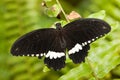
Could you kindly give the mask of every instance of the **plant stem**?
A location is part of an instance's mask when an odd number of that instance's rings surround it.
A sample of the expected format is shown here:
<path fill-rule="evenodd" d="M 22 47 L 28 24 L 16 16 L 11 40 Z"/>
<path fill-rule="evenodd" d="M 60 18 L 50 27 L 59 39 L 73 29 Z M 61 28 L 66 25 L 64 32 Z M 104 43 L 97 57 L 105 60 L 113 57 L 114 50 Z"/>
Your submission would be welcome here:
<path fill-rule="evenodd" d="M 60 8 L 62 12 L 68 23 L 70 22 L 65 13 L 65 12 L 62 7 L 59 1 L 60 0 L 56 0 L 56 1 Z"/>
<path fill-rule="evenodd" d="M 93 66 L 91 64 L 89 59 L 87 58 L 86 57 L 87 62 L 89 65 L 92 71 L 92 74 L 96 80 L 100 80 L 97 76 L 95 72 L 94 71 Z"/>

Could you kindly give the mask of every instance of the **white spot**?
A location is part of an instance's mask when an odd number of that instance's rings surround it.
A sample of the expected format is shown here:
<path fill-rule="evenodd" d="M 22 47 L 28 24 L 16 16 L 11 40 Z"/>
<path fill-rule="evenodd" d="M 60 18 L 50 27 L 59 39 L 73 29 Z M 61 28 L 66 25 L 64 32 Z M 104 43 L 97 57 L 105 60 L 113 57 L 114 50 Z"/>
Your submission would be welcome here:
<path fill-rule="evenodd" d="M 75 52 L 79 52 L 79 50 L 82 50 L 82 46 L 81 45 L 77 43 L 72 49 L 68 51 L 68 54 L 74 54 Z"/>
<path fill-rule="evenodd" d="M 36 57 L 40 56 L 38 55 L 40 54 L 36 54 Z"/>
<path fill-rule="evenodd" d="M 91 43 L 90 39 L 88 42 L 89 43 Z"/>
<path fill-rule="evenodd" d="M 49 57 L 51 59 L 55 58 L 54 59 L 58 58 L 62 58 L 60 57 L 65 56 L 65 53 L 61 52 L 48 51 L 47 55 L 45 56 L 46 58 Z"/>
<path fill-rule="evenodd" d="M 87 42 L 84 42 L 85 45 L 87 45 Z"/>
<path fill-rule="evenodd" d="M 46 54 L 47 53 L 44 53 L 44 57 Z"/>
<path fill-rule="evenodd" d="M 16 48 L 15 51 L 18 51 L 19 48 Z"/>
<path fill-rule="evenodd" d="M 26 55 L 21 55 L 24 56 Z"/>
<path fill-rule="evenodd" d="M 40 55 L 42 56 L 45 55 L 41 53 Z"/>
<path fill-rule="evenodd" d="M 27 56 L 30 56 L 28 53 Z"/>
<path fill-rule="evenodd" d="M 95 38 L 98 39 L 98 37 Z"/>
<path fill-rule="evenodd" d="M 101 28 L 106 29 L 108 28 L 104 26 Z"/>
<path fill-rule="evenodd" d="M 92 39 L 93 42 L 95 39 Z"/>
<path fill-rule="evenodd" d="M 32 58 L 34 55 L 35 54 L 31 54 Z"/>
<path fill-rule="evenodd" d="M 83 44 L 82 42 L 82 46 L 85 46 L 84 42 Z"/>

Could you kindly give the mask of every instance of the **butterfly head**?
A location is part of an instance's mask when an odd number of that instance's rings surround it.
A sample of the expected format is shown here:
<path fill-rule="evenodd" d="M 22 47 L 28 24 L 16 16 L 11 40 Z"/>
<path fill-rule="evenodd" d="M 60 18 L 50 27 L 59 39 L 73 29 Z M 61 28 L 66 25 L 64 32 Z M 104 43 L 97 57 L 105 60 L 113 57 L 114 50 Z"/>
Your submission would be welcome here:
<path fill-rule="evenodd" d="M 62 23 L 56 23 L 55 25 L 57 30 L 61 30 L 62 29 L 61 24 Z"/>

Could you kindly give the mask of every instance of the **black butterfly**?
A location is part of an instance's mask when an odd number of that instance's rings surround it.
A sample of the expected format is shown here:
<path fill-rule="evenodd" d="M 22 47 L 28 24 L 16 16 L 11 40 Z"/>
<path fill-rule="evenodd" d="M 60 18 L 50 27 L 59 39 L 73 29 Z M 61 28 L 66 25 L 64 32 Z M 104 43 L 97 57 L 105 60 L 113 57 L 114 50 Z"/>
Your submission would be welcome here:
<path fill-rule="evenodd" d="M 59 70 L 65 66 L 66 54 L 66 49 L 68 52 L 69 58 L 75 63 L 79 63 L 85 60 L 85 58 L 87 55 L 90 48 L 90 43 L 91 43 L 97 39 L 103 36 L 111 30 L 111 28 L 109 24 L 102 20 L 93 18 L 89 18 L 85 19 L 82 19 L 76 20 L 70 23 L 69 23 L 62 28 L 60 23 L 57 23 L 56 25 L 56 29 L 53 28 L 39 29 L 26 34 L 19 38 L 13 45 L 11 49 L 11 53 L 16 56 L 35 56 L 39 58 L 45 57 L 44 62 L 49 68 L 53 68 L 55 70 Z"/>

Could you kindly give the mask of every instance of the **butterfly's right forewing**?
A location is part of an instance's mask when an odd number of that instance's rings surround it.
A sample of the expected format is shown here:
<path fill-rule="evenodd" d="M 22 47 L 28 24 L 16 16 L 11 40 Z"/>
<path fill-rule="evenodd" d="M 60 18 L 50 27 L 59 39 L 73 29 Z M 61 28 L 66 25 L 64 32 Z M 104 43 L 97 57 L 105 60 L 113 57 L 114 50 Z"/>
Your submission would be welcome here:
<path fill-rule="evenodd" d="M 65 30 L 67 35 L 68 35 L 69 38 L 73 39 L 78 42 L 81 43 L 87 42 L 87 41 L 91 40 L 91 42 L 93 38 L 94 39 L 96 40 L 96 38 L 100 37 L 108 33 L 109 31 L 110 33 L 111 28 L 109 24 L 102 20 L 98 19 L 90 18 L 91 19 L 87 18 L 89 19 L 80 19 L 72 22 L 68 24 L 64 27 L 64 31 Z"/>

